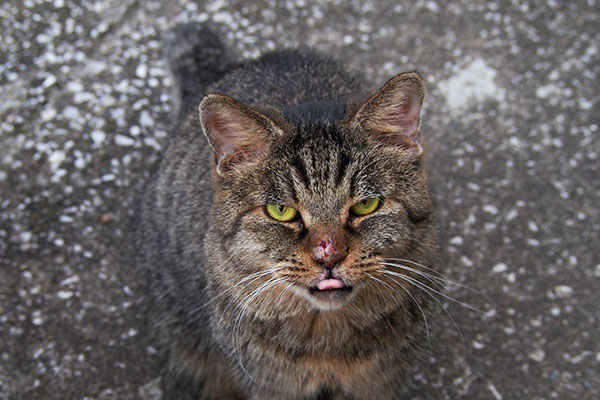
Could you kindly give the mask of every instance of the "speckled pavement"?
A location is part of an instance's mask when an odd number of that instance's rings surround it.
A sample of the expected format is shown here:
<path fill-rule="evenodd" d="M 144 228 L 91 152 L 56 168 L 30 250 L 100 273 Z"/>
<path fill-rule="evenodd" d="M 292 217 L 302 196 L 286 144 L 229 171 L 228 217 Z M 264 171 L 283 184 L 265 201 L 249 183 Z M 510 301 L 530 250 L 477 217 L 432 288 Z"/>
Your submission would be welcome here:
<path fill-rule="evenodd" d="M 422 131 L 429 141 L 431 182 L 438 213 L 442 259 L 447 278 L 466 286 L 448 285 L 447 295 L 480 311 L 440 297 L 445 309 L 431 333 L 431 345 L 409 373 L 406 399 L 600 399 L 600 249 L 600 194 L 599 79 L 600 5 L 597 0 L 553 1 L 328 1 L 317 3 L 305 0 L 243 2 L 219 0 L 209 2 L 133 0 L 4 0 L 0 10 L 0 399 L 166 399 L 159 376 L 163 360 L 150 340 L 152 329 L 145 322 L 143 279 L 133 267 L 129 219 L 136 207 L 133 194 L 157 159 L 169 133 L 173 88 L 160 52 L 161 35 L 178 22 L 211 20 L 243 56 L 250 57 L 273 48 L 303 43 L 337 55 L 352 69 L 366 73 L 376 87 L 400 71 L 418 69 L 426 79 L 428 90 Z"/>

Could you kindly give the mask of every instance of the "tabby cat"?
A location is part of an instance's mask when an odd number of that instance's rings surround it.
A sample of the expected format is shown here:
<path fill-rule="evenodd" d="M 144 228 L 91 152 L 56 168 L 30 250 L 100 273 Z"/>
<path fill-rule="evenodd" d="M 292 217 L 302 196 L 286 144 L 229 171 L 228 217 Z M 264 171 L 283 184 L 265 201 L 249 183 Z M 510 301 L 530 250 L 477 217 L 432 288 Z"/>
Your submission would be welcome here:
<path fill-rule="evenodd" d="M 428 332 L 429 296 L 425 291 L 435 260 L 434 229 L 419 129 L 425 85 L 417 72 L 398 74 L 373 93 L 366 82 L 330 58 L 308 50 L 285 50 L 268 53 L 257 59 L 237 62 L 215 32 L 201 24 L 186 24 L 170 32 L 165 49 L 180 92 L 179 122 L 156 174 L 144 190 L 136 237 L 141 269 L 148 278 L 157 321 L 174 370 L 192 378 L 200 399 L 398 399 L 404 370 Z"/>

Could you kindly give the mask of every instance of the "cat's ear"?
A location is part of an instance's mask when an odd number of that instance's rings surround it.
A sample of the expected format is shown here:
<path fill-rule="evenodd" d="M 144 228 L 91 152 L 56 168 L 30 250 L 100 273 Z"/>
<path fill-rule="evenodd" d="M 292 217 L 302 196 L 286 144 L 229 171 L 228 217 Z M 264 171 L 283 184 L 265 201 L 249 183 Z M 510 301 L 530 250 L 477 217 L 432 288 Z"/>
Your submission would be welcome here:
<path fill-rule="evenodd" d="M 225 174 L 237 165 L 245 162 L 257 160 L 260 156 L 267 153 L 269 144 L 273 136 L 282 134 L 281 129 L 271 120 L 259 112 L 227 96 L 219 94 L 208 94 L 202 101 L 199 107 L 201 125 L 210 145 L 215 157 L 217 172 L 221 175 Z"/>
<path fill-rule="evenodd" d="M 420 143 L 420 113 L 425 93 L 424 83 L 420 75 L 416 72 L 409 72 L 398 75 L 391 79 L 363 104 L 352 118 L 351 125 L 364 131 L 377 140 L 386 144 L 398 146 L 411 151 L 418 156 L 423 152 Z"/>

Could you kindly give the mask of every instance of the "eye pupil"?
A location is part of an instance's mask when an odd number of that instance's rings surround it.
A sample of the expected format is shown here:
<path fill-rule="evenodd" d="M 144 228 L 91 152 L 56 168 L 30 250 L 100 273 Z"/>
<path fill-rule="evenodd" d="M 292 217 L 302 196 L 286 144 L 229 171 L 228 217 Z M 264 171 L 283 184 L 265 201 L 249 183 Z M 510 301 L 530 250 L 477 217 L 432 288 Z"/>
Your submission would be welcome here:
<path fill-rule="evenodd" d="M 279 205 L 277 206 L 280 213 L 284 213 L 283 212 L 285 208 L 285 206 L 281 205 Z"/>
<path fill-rule="evenodd" d="M 361 203 L 366 206 L 369 202 L 371 200 L 364 199 L 366 200 L 362 200 Z"/>

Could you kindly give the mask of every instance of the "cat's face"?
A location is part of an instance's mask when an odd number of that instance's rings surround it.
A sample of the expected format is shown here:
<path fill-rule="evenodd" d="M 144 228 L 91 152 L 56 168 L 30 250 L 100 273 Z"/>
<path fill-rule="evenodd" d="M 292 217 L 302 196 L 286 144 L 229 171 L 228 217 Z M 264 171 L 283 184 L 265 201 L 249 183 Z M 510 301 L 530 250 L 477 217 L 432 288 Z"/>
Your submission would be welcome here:
<path fill-rule="evenodd" d="M 324 310 L 337 309 L 353 302 L 356 297 L 378 298 L 393 303 L 403 300 L 404 291 L 388 282 L 391 277 L 381 272 L 391 260 L 412 258 L 428 240 L 430 204 L 425 176 L 421 164 L 421 149 L 417 142 L 418 122 L 405 114 L 413 111 L 409 105 L 393 102 L 395 110 L 378 114 L 371 103 L 382 100 L 374 96 L 353 116 L 340 124 L 276 124 L 263 115 L 246 110 L 237 115 L 239 105 L 220 107 L 214 119 L 205 121 L 205 129 L 215 150 L 217 190 L 215 209 L 216 228 L 222 243 L 208 247 L 218 253 L 223 266 L 212 271 L 224 281 L 231 281 L 229 286 L 246 285 L 247 291 L 240 295 L 261 296 L 261 301 L 275 306 L 282 297 L 292 294 L 308 301 L 311 306 Z M 402 131 L 380 133 L 370 124 L 399 124 Z M 242 128 L 253 136 L 238 138 L 237 133 Z M 204 118 L 214 110 L 205 110 Z M 368 121 L 374 114 L 378 121 Z M 421 97 L 415 100 L 420 108 Z M 402 95 L 408 98 L 406 87 Z"/>

